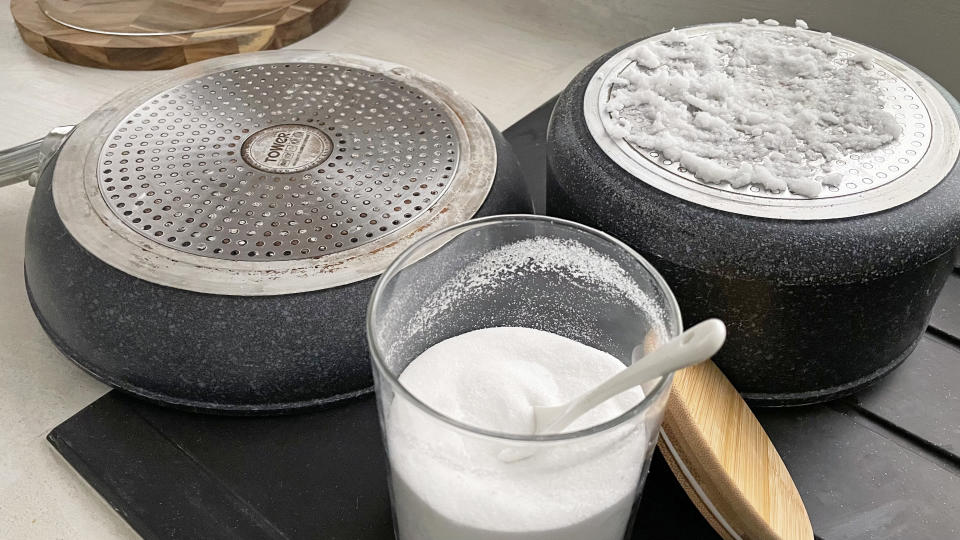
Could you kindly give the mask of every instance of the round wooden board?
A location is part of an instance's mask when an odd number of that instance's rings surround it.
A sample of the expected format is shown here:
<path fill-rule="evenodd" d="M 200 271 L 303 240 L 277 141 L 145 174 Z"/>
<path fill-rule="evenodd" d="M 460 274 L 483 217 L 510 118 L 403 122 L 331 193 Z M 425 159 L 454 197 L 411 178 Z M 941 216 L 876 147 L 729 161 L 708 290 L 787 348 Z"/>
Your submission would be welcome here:
<path fill-rule="evenodd" d="M 186 64 L 224 55 L 278 48 L 288 45 L 312 34 L 337 17 L 345 8 L 350 0 L 300 0 L 289 6 L 235 25 L 192 32 L 167 35 L 113 35 L 80 30 L 58 23 L 43 13 L 37 0 L 11 0 L 11 11 L 23 39 L 30 47 L 47 56 L 63 61 L 86 66 L 112 69 L 135 70 L 170 69 Z M 184 0 L 184 8 L 177 15 L 197 17 L 195 28 L 210 27 L 205 22 L 211 11 L 235 9 L 237 3 L 251 4 L 245 0 L 220 0 L 198 11 L 195 2 Z M 156 18 L 157 13 L 143 13 L 143 19 Z M 149 29 L 148 22 L 136 26 Z"/>

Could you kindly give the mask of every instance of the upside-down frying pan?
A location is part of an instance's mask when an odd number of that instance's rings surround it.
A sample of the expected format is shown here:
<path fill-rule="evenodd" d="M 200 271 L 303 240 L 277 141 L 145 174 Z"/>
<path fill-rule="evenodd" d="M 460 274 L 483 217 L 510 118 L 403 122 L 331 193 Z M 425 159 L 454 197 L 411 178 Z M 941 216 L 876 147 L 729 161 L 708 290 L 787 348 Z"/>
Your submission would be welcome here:
<path fill-rule="evenodd" d="M 405 67 L 358 56 L 289 50 L 224 57 L 179 68 L 115 98 L 77 126 L 57 129 L 47 137 L 0 154 L 0 184 L 28 179 L 37 186 L 27 222 L 25 276 L 30 302 L 46 332 L 64 354 L 102 381 L 149 400 L 192 409 L 242 414 L 276 412 L 319 406 L 367 392 L 372 384 L 363 336 L 365 306 L 375 278 L 400 251 L 422 235 L 475 216 L 532 211 L 515 156 L 499 132 L 467 101 L 435 80 Z"/>

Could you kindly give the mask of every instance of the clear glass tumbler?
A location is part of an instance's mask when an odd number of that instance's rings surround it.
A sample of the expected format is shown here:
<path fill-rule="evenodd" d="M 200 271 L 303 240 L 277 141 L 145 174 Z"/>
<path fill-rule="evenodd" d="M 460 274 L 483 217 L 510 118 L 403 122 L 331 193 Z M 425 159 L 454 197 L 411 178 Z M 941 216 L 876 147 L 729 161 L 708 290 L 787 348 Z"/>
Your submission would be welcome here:
<path fill-rule="evenodd" d="M 368 308 L 367 329 L 380 416 L 390 467 L 390 484 L 396 534 L 400 540 L 479 540 L 483 539 L 620 540 L 628 534 L 668 396 L 672 375 L 645 383 L 635 405 L 616 418 L 572 432 L 540 435 L 495 432 L 449 417 L 422 402 L 398 380 L 407 365 L 433 344 L 470 331 L 493 327 L 526 327 L 551 332 L 601 350 L 629 365 L 635 346 L 647 351 L 682 332 L 681 316 L 673 295 L 659 273 L 630 247 L 606 234 L 566 220 L 518 214 L 467 221 L 420 240 L 397 258 L 377 282 Z M 534 457 L 514 463 L 492 458 L 504 448 L 518 448 Z"/>

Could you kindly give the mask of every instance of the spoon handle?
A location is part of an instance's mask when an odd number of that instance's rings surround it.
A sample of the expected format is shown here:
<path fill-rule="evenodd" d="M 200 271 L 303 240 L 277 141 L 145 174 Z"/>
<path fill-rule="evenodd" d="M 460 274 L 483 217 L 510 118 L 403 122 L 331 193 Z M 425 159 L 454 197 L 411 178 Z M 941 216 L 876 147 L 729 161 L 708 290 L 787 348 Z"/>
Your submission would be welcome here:
<path fill-rule="evenodd" d="M 569 403 L 563 412 L 540 432 L 559 432 L 583 414 L 617 394 L 650 380 L 703 361 L 709 358 L 719 350 L 726 337 L 726 326 L 718 319 L 708 319 L 690 328 L 677 337 L 662 345 L 649 354 L 644 355 L 643 346 L 638 346 L 633 351 L 632 365 Z"/>

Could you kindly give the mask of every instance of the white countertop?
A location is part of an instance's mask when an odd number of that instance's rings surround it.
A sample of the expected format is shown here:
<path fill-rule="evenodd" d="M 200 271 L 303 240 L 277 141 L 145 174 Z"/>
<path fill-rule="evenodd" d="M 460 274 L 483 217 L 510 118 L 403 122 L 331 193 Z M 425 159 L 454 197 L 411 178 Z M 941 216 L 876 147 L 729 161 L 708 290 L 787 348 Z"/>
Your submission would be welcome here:
<path fill-rule="evenodd" d="M 922 68 L 956 93 L 960 76 L 950 57 L 957 43 L 958 4 L 945 0 L 917 10 L 901 0 L 866 0 L 836 4 L 830 0 L 814 0 L 804 5 L 807 13 L 795 13 L 795 1 L 762 2 L 747 0 L 719 2 L 547 0 L 353 0 L 344 14 L 327 27 L 291 47 L 363 54 L 407 65 L 439 79 L 463 94 L 503 129 L 558 92 L 585 64 L 618 44 L 675 26 L 748 17 L 777 17 L 789 24 L 798 15 L 812 24 L 884 49 Z M 136 534 L 47 444 L 44 437 L 51 429 L 109 390 L 60 355 L 40 328 L 27 302 L 22 275 L 24 228 L 33 188 L 21 185 L 0 189 L 0 538 L 136 538 Z M 150 72 L 120 72 L 81 67 L 55 61 L 32 51 L 20 39 L 5 1 L 0 10 L 0 149 L 40 137 L 54 126 L 77 123 L 101 103 L 130 86 L 155 76 Z M 920 31 L 902 33 L 903 24 Z"/>

